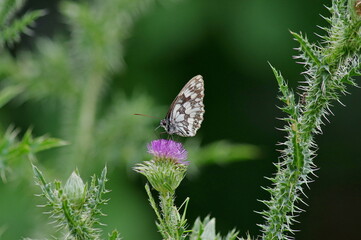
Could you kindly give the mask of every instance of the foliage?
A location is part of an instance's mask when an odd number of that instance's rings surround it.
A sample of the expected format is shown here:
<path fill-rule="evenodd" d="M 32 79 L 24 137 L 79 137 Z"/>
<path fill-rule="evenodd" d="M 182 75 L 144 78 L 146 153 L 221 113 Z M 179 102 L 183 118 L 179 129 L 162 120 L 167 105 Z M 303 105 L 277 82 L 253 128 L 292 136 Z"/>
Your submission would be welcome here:
<path fill-rule="evenodd" d="M 100 206 L 106 204 L 108 200 L 104 199 L 103 195 L 108 192 L 105 187 L 107 170 L 106 166 L 102 172 L 100 178 L 93 176 L 90 184 L 84 184 L 78 173 L 75 170 L 69 178 L 63 187 L 61 181 L 55 180 L 54 182 L 48 183 L 39 169 L 33 165 L 33 169 L 37 185 L 41 188 L 42 192 L 41 197 L 45 198 L 48 202 L 41 207 L 49 207 L 52 209 L 46 214 L 49 214 L 54 223 L 59 230 L 64 230 L 64 239 L 101 239 L 101 229 L 95 227 L 94 225 L 102 225 L 98 217 L 104 215 L 100 210 Z M 108 239 L 120 239 L 119 235 L 115 229 L 110 235 Z"/>
<path fill-rule="evenodd" d="M 300 45 L 298 49 L 299 53 L 295 58 L 301 60 L 306 69 L 304 73 L 305 81 L 300 88 L 302 97 L 296 102 L 295 96 L 280 73 L 272 67 L 273 71 L 278 83 L 281 94 L 280 99 L 284 104 L 280 109 L 288 115 L 283 119 L 286 123 L 284 130 L 287 134 L 286 141 L 282 145 L 281 161 L 275 164 L 277 168 L 277 174 L 271 180 L 273 187 L 265 189 L 272 195 L 270 199 L 262 202 L 269 208 L 261 213 L 266 221 L 261 226 L 263 233 L 262 239 L 268 240 L 275 239 L 290 239 L 293 233 L 292 224 L 296 221 L 295 217 L 303 211 L 296 203 L 300 202 L 304 203 L 302 198 L 305 194 L 303 189 L 312 181 L 311 177 L 316 169 L 314 162 L 316 147 L 313 135 L 322 133 L 321 126 L 328 115 L 332 113 L 330 109 L 332 102 L 339 101 L 341 94 L 346 94 L 346 84 L 356 86 L 352 77 L 360 75 L 360 58 L 361 38 L 360 34 L 361 19 L 355 10 L 356 1 L 333 0 L 330 9 L 331 17 L 325 19 L 330 23 L 330 27 L 324 28 L 326 35 L 320 37 L 324 40 L 322 44 L 311 44 L 304 35 L 291 32 L 295 39 Z"/>
<path fill-rule="evenodd" d="M 212 219 L 208 216 L 206 217 L 205 217 L 203 221 L 198 217 L 195 222 L 193 226 L 191 234 L 189 239 L 192 240 L 236 240 L 237 238 L 238 232 L 234 231 L 236 230 L 231 230 L 225 237 L 221 237 L 220 234 L 216 234 L 215 225 L 216 221 L 214 217 Z"/>
<path fill-rule="evenodd" d="M 6 181 L 6 174 L 15 166 L 19 167 L 23 162 L 22 160 L 27 156 L 33 158 L 35 153 L 47 149 L 64 145 L 66 144 L 65 142 L 54 138 L 49 138 L 45 136 L 34 138 L 31 135 L 31 129 L 26 132 L 21 140 L 17 140 L 20 130 L 10 126 L 6 131 L 0 130 L 0 174 L 2 181 Z M 20 33 L 26 33 L 30 34 L 30 30 L 28 26 L 32 25 L 36 19 L 45 14 L 44 11 L 38 10 L 29 12 L 21 17 L 15 18 L 14 16 L 24 5 L 25 1 L 21 0 L 5 0 L 0 2 L 0 50 L 4 47 L 5 43 L 12 44 L 20 39 Z M 23 87 L 19 85 L 11 85 L 9 86 L 4 86 L 0 91 L 0 108 L 24 91 Z"/>
<path fill-rule="evenodd" d="M 261 154 L 260 148 L 254 145 L 248 144 L 237 144 L 233 143 L 223 140 L 217 141 L 201 147 L 197 147 L 197 142 L 193 141 L 187 142 L 186 146 L 190 149 L 190 156 L 195 160 L 194 164 L 202 166 L 208 164 L 223 164 L 230 163 L 235 161 L 239 161 L 239 159 L 250 159 L 250 160 L 259 158 Z"/>
<path fill-rule="evenodd" d="M 2 89 L 0 93 L 0 107 L 15 98 L 22 103 L 27 102 L 39 104 L 42 119 L 48 115 L 57 120 L 54 135 L 59 136 L 67 142 L 51 138 L 41 137 L 33 139 L 29 134 L 25 134 L 24 139 L 19 142 L 15 139 L 16 131 L 9 131 L 4 140 L 13 153 L 22 151 L 31 156 L 41 150 L 70 143 L 68 147 L 61 149 L 51 159 L 59 173 L 70 171 L 76 165 L 85 172 L 90 168 L 105 162 L 133 166 L 134 162 L 144 158 L 146 153 L 138 150 L 144 148 L 144 143 L 154 136 L 154 121 L 133 116 L 134 110 L 138 112 L 161 112 L 151 99 L 143 93 L 135 92 L 130 97 L 122 93 L 112 96 L 107 95 L 115 77 L 115 73 L 122 71 L 123 65 L 123 45 L 132 27 L 134 20 L 155 2 L 150 0 L 124 1 L 107 0 L 105 1 L 95 0 L 90 2 L 82 1 L 60 1 L 60 12 L 71 34 L 66 41 L 60 34 L 52 39 L 38 38 L 35 44 L 35 48 L 30 51 L 18 51 L 15 58 L 5 51 L 0 59 L 0 74 Z M 14 11 L 2 11 L 4 20 L 0 26 L 0 31 L 7 29 L 8 43 L 12 43 L 17 40 L 21 30 L 26 31 L 26 27 L 39 16 L 45 12 L 35 11 L 25 14 L 23 18 L 15 20 L 11 23 L 10 19 L 24 1 L 4 1 L 2 6 Z M 99 231 L 93 227 L 95 220 L 85 223 L 77 218 L 75 209 L 66 200 L 64 212 L 52 215 L 59 226 L 69 230 L 69 238 L 87 233 L 89 238 L 98 238 Z M 54 181 L 52 191 L 60 191 L 57 199 L 49 199 L 51 192 L 42 192 L 56 212 L 60 201 L 66 194 L 59 181 Z M 232 152 L 232 158 L 243 157 L 244 150 L 239 145 L 225 144 L 228 152 Z M 20 171 L 12 163 L 7 155 L 1 167 L 4 177 L 7 170 Z M 43 188 L 47 184 L 38 169 L 33 167 L 39 183 Z M 214 148 L 213 153 L 220 155 L 225 152 Z M 207 157 L 203 157 L 199 164 L 207 164 Z M 223 154 L 222 159 L 227 163 L 228 155 Z M 111 239 L 119 238 L 116 231 Z M 208 154 L 200 153 L 199 158 Z M 200 147 L 193 146 L 194 151 Z M 70 223 L 64 225 L 64 221 Z M 80 224 L 74 225 L 74 221 Z M 43 130 L 48 131 L 45 126 Z"/>
<path fill-rule="evenodd" d="M 69 39 L 64 40 L 64 36 L 38 40 L 35 51 L 20 51 L 15 59 L 5 51 L 0 60 L 0 75 L 3 87 L 0 93 L 0 108 L 15 98 L 31 102 L 47 102 L 43 106 L 43 112 L 54 112 L 59 121 L 55 133 L 72 144 L 53 158 L 59 165 L 62 173 L 72 169 L 74 165 L 85 171 L 97 164 L 102 165 L 106 162 L 132 165 L 137 161 L 145 158 L 144 143 L 154 136 L 154 121 L 133 116 L 134 108 L 138 112 L 160 112 L 150 97 L 136 91 L 130 96 L 122 93 L 112 96 L 108 94 L 124 65 L 124 42 L 127 38 L 135 20 L 156 1 L 149 0 L 61 1 L 60 12 L 70 31 Z M 270 179 L 273 185 L 266 189 L 271 195 L 269 200 L 262 201 L 268 208 L 261 212 L 266 221 L 260 225 L 263 239 L 289 239 L 295 231 L 292 226 L 297 215 L 303 211 L 297 203 L 304 202 L 304 189 L 312 180 L 316 167 L 314 161 L 317 146 L 314 140 L 315 135 L 320 133 L 323 122 L 331 112 L 330 108 L 335 101 L 340 102 L 341 95 L 347 93 L 346 85 L 357 86 L 353 78 L 360 75 L 360 50 L 361 46 L 360 31 L 360 1 L 333 0 L 330 8 L 331 17 L 325 18 L 330 27 L 321 28 L 327 32 L 321 39 L 322 43 L 311 43 L 305 34 L 290 32 L 299 45 L 299 55 L 294 57 L 306 67 L 303 75 L 305 80 L 299 88 L 298 100 L 279 71 L 271 66 L 281 93 L 280 99 L 284 105 L 280 108 L 287 116 L 282 119 L 287 123 L 283 129 L 287 134 L 279 162 L 275 164 L 277 171 L 276 175 Z M 46 206 L 51 208 L 50 215 L 65 239 L 101 239 L 100 206 L 108 202 L 101 197 L 107 192 L 105 188 L 107 168 L 104 169 L 100 178 L 93 177 L 90 184 L 84 184 L 77 171 L 72 174 L 64 186 L 60 181 L 47 182 L 36 166 L 32 167 L 42 194 L 47 200 Z M 176 169 L 169 171 L 170 165 L 156 165 L 150 174 L 157 179 L 150 182 L 159 195 L 159 203 L 154 199 L 150 187 L 146 184 L 146 190 L 151 206 L 157 215 L 157 227 L 164 239 L 237 239 L 238 232 L 232 230 L 224 237 L 216 233 L 214 218 L 197 219 L 192 230 L 188 230 L 186 211 L 189 201 L 188 197 L 179 208 L 175 204 L 175 191 L 186 173 L 184 167 L 176 179 L 176 183 L 163 187 L 168 173 L 175 174 Z M 17 141 L 18 130 L 9 127 L 0 141 L 0 168 L 2 179 L 25 155 L 33 159 L 34 153 L 53 147 L 65 145 L 66 141 L 44 137 L 32 137 L 29 130 Z M 200 148 L 196 140 L 188 144 L 192 160 L 199 165 L 230 162 L 236 159 L 253 159 L 259 156 L 258 148 L 248 145 L 233 144 L 223 141 L 216 142 Z M 28 33 L 28 27 L 45 11 L 32 11 L 17 19 L 12 19 L 24 2 L 5 0 L 0 4 L 0 46 L 17 42 L 21 33 Z M 119 233 L 114 231 L 108 235 L 108 239 L 119 239 Z"/>
<path fill-rule="evenodd" d="M 55 138 L 51 138 L 44 136 L 33 138 L 29 129 L 20 141 L 16 138 L 19 133 L 19 130 L 12 127 L 9 127 L 7 131 L 4 133 L 0 139 L 0 174 L 3 181 L 6 181 L 6 173 L 10 171 L 13 167 L 23 163 L 22 161 L 25 157 L 29 157 L 34 159 L 34 154 L 36 153 L 50 148 L 62 146 L 66 144 L 64 141 Z"/>
<path fill-rule="evenodd" d="M 60 11 L 71 32 L 70 39 L 65 42 L 62 36 L 51 39 L 40 38 L 36 43 L 35 51 L 19 51 L 16 60 L 5 53 L 0 60 L 0 75 L 3 79 L 3 85 L 9 94 L 15 91 L 21 95 L 17 97 L 23 101 L 36 101 L 47 102 L 40 107 L 45 114 L 52 113 L 58 122 L 55 132 L 52 133 L 71 143 L 67 148 L 59 152 L 56 158 L 61 163 L 60 167 L 70 172 L 74 165 L 85 170 L 88 166 L 87 161 L 97 162 L 111 161 L 118 162 L 120 156 L 131 156 L 120 160 L 122 164 L 126 164 L 130 166 L 145 155 L 137 150 L 154 135 L 154 120 L 132 116 L 135 110 L 139 112 L 162 112 L 153 102 L 151 98 L 143 93 L 136 92 L 130 97 L 122 93 L 112 96 L 108 95 L 112 82 L 115 78 L 114 74 L 123 70 L 123 43 L 128 36 L 134 21 L 143 12 L 150 7 L 153 1 L 144 0 L 130 1 L 123 1 L 105 0 L 107 1 L 78 2 L 62 1 L 60 5 Z M 229 144 L 230 151 L 234 151 L 232 158 L 242 157 L 243 152 L 239 146 Z"/>
<path fill-rule="evenodd" d="M 36 52 L 20 52 L 16 61 L 5 55 L 0 60 L 0 75 L 4 76 L 4 86 L 22 89 L 20 97 L 24 100 L 43 100 L 54 102 L 43 106 L 45 112 L 54 111 L 54 106 L 58 109 L 56 113 L 60 122 L 57 135 L 68 141 L 73 143 L 57 157 L 63 163 L 67 161 L 73 164 L 62 164 L 63 167 L 75 164 L 80 168 L 86 167 L 84 160 L 97 162 L 103 159 L 118 161 L 119 153 L 135 153 L 126 155 L 135 157 L 131 159 L 123 159 L 124 163 L 132 164 L 140 157 L 138 149 L 155 134 L 150 131 L 144 134 L 144 129 L 154 129 L 153 121 L 143 118 L 131 116 L 134 110 L 141 112 L 161 112 L 154 105 L 151 99 L 144 94 L 134 93 L 132 98 L 127 97 L 123 94 L 108 98 L 105 93 L 108 92 L 114 72 L 120 72 L 123 66 L 123 49 L 122 44 L 127 37 L 134 20 L 152 1 L 143 0 L 131 1 L 120 1 L 108 0 L 104 1 L 95 1 L 91 3 L 63 1 L 59 7 L 72 33 L 70 41 L 63 41 L 62 37 L 54 40 L 41 39 L 36 43 Z M 105 147 L 104 151 L 93 151 L 93 149 Z M 107 102 L 107 106 L 101 105 Z M 99 107 L 103 107 L 100 112 Z"/>
<path fill-rule="evenodd" d="M 25 3 L 25 0 L 4 0 L 0 2 L 0 49 L 7 43 L 11 45 L 12 44 L 19 41 L 21 33 L 25 33 L 29 35 L 31 34 L 30 26 L 34 24 L 35 20 L 44 15 L 46 11 L 40 10 L 36 10 L 25 13 L 23 16 L 14 19 L 14 15 L 22 8 Z"/>
<path fill-rule="evenodd" d="M 158 221 L 156 224 L 159 231 L 163 238 L 164 239 L 172 239 L 179 240 L 186 239 L 187 235 L 187 230 L 186 228 L 187 224 L 187 220 L 185 215 L 186 213 L 186 209 L 189 201 L 188 197 L 181 206 L 184 206 L 183 214 L 179 213 L 182 207 L 178 208 L 176 207 L 174 202 L 175 198 L 174 192 L 167 191 L 163 192 L 159 192 L 160 206 L 158 207 L 153 197 L 150 189 L 147 183 L 145 188 L 148 195 L 150 204 L 156 214 Z"/>
<path fill-rule="evenodd" d="M 23 88 L 19 86 L 10 86 L 6 87 L 0 91 L 0 108 L 2 107 L 11 100 L 18 95 L 23 91 Z"/>

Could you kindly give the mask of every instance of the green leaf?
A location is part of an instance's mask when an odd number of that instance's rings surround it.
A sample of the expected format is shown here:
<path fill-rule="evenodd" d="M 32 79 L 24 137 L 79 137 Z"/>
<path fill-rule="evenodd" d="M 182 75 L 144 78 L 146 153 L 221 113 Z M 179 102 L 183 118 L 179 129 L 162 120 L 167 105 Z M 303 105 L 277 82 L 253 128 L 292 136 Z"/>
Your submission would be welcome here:
<path fill-rule="evenodd" d="M 119 234 L 117 230 L 113 230 L 111 234 L 108 234 L 108 240 L 121 240 L 120 234 Z"/>
<path fill-rule="evenodd" d="M 53 138 L 49 138 L 44 136 L 33 138 L 31 134 L 31 130 L 28 130 L 20 141 L 17 138 L 19 130 L 9 127 L 8 129 L 0 140 L 0 173 L 4 182 L 5 178 L 6 172 L 18 165 L 25 163 L 22 161 L 24 157 L 29 157 L 38 152 L 46 150 L 51 148 L 63 146 L 67 144 L 65 141 L 59 139 Z"/>
<path fill-rule="evenodd" d="M 198 217 L 195 222 L 193 226 L 189 240 L 223 240 L 221 239 L 228 240 L 233 240 L 237 239 L 238 232 L 234 229 L 229 232 L 226 236 L 226 237 L 221 238 L 220 234 L 216 234 L 216 219 L 214 218 L 211 219 L 210 216 L 206 216 L 203 221 Z"/>
<path fill-rule="evenodd" d="M 229 232 L 228 233 L 226 236 L 227 237 L 222 238 L 225 240 L 234 240 L 238 239 L 237 237 L 239 233 L 239 232 L 234 229 Z M 250 236 L 248 236 L 248 239 L 250 240 Z"/>
<path fill-rule="evenodd" d="M 320 63 L 319 57 L 314 49 L 314 45 L 310 44 L 307 38 L 302 36 L 302 34 L 298 34 L 294 32 L 290 31 L 290 32 L 298 43 L 300 44 L 300 52 L 301 50 L 304 54 L 303 58 L 309 62 L 306 62 L 310 65 L 314 65 L 320 67 L 321 65 L 321 61 Z"/>
<path fill-rule="evenodd" d="M 50 138 L 43 136 L 36 138 L 29 144 L 31 153 L 35 153 L 49 149 L 57 147 L 68 145 L 68 143 L 67 142 L 60 139 L 54 138 Z"/>
<path fill-rule="evenodd" d="M 224 140 L 222 141 L 217 141 L 207 145 L 201 148 L 194 149 L 190 148 L 190 160 L 194 162 L 199 165 L 212 164 L 220 164 L 229 163 L 242 160 L 253 160 L 258 158 L 261 156 L 261 152 L 260 148 L 254 145 L 248 144 L 235 144 Z"/>
<path fill-rule="evenodd" d="M 20 40 L 20 35 L 21 33 L 25 33 L 29 35 L 31 34 L 29 27 L 30 26 L 40 17 L 45 15 L 45 11 L 43 10 L 36 10 L 27 13 L 19 19 L 17 19 L 12 23 L 8 26 L 7 26 L 0 32 L 1 36 L 0 43 L 2 43 L 6 42 L 10 44 L 11 44 Z"/>
<path fill-rule="evenodd" d="M 52 187 L 51 184 L 47 183 L 42 173 L 36 166 L 32 164 L 33 172 L 36 180 L 36 184 L 40 187 L 45 197 L 52 203 L 54 202 L 55 198 L 52 191 Z"/>
<path fill-rule="evenodd" d="M 16 12 L 17 11 L 24 5 L 25 1 L 23 0 L 4 0 L 0 1 L 0 26 L 4 26 L 13 16 Z"/>
<path fill-rule="evenodd" d="M 103 170 L 99 179 L 98 180 L 98 184 L 99 188 L 98 186 L 97 198 L 96 196 L 97 201 L 101 202 L 102 200 L 102 194 L 106 193 L 106 190 L 105 185 L 107 181 L 106 174 L 107 176 L 107 167 L 105 166 Z"/>
<path fill-rule="evenodd" d="M 203 231 L 203 227 L 202 222 L 200 218 L 201 217 L 197 217 L 197 219 L 196 219 L 191 232 L 190 239 L 191 240 L 196 240 L 200 239 L 200 237 Z"/>
<path fill-rule="evenodd" d="M 201 238 L 203 240 L 212 240 L 216 239 L 215 221 L 215 220 L 213 217 L 205 226 L 202 233 Z"/>
<path fill-rule="evenodd" d="M 100 204 L 106 203 L 106 201 L 97 199 L 98 192 L 104 193 L 108 192 L 104 188 L 105 177 L 106 173 L 106 168 L 104 168 L 102 175 L 97 184 L 95 175 L 92 177 L 91 186 L 89 189 L 88 184 L 84 184 L 78 175 L 77 170 L 73 171 L 67 182 L 63 187 L 62 181 L 56 180 L 50 183 L 46 182 L 41 172 L 37 167 L 33 165 L 33 170 L 37 185 L 41 188 L 42 194 L 38 195 L 47 199 L 47 203 L 41 207 L 50 207 L 51 209 L 45 213 L 47 213 L 55 224 L 58 230 L 64 230 L 69 237 L 76 239 L 100 239 L 100 237 L 102 230 L 96 227 L 96 225 L 102 225 L 98 218 L 99 215 L 103 215 L 100 209 Z M 119 234 L 115 230 L 109 237 L 109 239 L 120 239 Z"/>
<path fill-rule="evenodd" d="M 6 87 L 0 91 L 0 108 L 10 101 L 11 100 L 25 90 L 24 89 L 24 88 L 20 86 L 8 86 Z"/>

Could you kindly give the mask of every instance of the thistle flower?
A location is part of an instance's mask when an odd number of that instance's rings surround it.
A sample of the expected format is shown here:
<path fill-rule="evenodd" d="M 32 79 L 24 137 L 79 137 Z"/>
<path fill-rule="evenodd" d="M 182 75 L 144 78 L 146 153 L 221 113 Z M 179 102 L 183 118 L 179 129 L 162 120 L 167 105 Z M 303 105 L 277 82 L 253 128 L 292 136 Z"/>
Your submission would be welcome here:
<path fill-rule="evenodd" d="M 171 140 L 159 139 L 160 140 L 155 140 L 148 144 L 148 153 L 152 154 L 155 158 L 155 160 L 159 160 L 164 159 L 171 160 L 177 163 L 187 165 L 190 163 L 188 161 L 184 161 L 187 159 L 187 151 L 183 148 L 182 144 Z"/>
<path fill-rule="evenodd" d="M 183 148 L 182 144 L 171 140 L 160 139 L 152 141 L 147 147 L 149 151 L 147 152 L 153 155 L 153 160 L 142 162 L 144 163 L 137 164 L 134 170 L 146 176 L 153 188 L 162 193 L 170 192 L 173 193 L 183 179 L 189 163 L 186 159 L 187 159 L 187 151 Z"/>

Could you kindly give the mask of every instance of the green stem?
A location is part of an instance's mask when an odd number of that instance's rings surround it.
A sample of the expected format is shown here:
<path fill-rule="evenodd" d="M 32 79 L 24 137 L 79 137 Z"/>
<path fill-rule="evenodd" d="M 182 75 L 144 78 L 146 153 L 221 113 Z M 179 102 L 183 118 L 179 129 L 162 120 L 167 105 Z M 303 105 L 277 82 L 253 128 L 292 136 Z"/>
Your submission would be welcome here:
<path fill-rule="evenodd" d="M 178 233 L 176 228 L 177 224 L 176 219 L 174 215 L 174 207 L 175 209 L 174 202 L 174 196 L 172 193 L 168 192 L 161 192 L 160 195 L 160 203 L 161 209 L 163 216 L 164 230 L 167 232 L 162 236 L 166 239 L 172 239 L 176 240 L 179 239 Z"/>
<path fill-rule="evenodd" d="M 72 213 L 70 212 L 70 208 L 67 200 L 63 200 L 65 201 L 62 201 L 62 207 L 64 215 L 66 218 L 67 219 L 70 233 L 76 238 L 74 239 L 86 239 L 86 238 L 81 230 L 81 228 L 79 228 L 77 223 L 75 219 L 73 217 Z"/>
<path fill-rule="evenodd" d="M 92 77 L 88 81 L 85 85 L 82 96 L 79 114 L 78 125 L 78 130 L 76 136 L 75 143 L 74 160 L 78 162 L 80 166 L 87 157 L 88 152 L 91 147 L 93 137 L 93 133 L 95 121 L 98 100 L 102 86 L 103 82 L 103 78 L 98 74 L 93 73 Z"/>
<path fill-rule="evenodd" d="M 348 67 L 342 65 L 345 59 L 350 56 L 359 57 L 359 51 L 361 44 L 360 38 L 358 34 L 353 34 L 359 32 L 361 21 L 346 23 L 348 12 L 337 12 L 336 16 L 341 23 L 342 29 L 332 26 L 329 32 L 331 33 L 330 39 L 339 39 L 341 34 L 342 40 L 330 41 L 329 45 L 320 50 L 319 54 L 315 55 L 310 47 L 308 41 L 297 34 L 292 33 L 300 43 L 301 47 L 301 54 L 310 68 L 306 79 L 308 83 L 306 90 L 306 105 L 301 107 L 301 111 L 299 113 L 292 110 L 300 106 L 294 103 L 292 94 L 281 75 L 273 69 L 279 84 L 279 88 L 283 95 L 280 99 L 284 101 L 287 106 L 281 109 L 291 116 L 286 119 L 289 125 L 286 128 L 288 135 L 286 143 L 286 147 L 283 151 L 283 162 L 276 164 L 278 171 L 275 177 L 271 179 L 275 187 L 267 189 L 271 194 L 271 199 L 267 201 L 263 201 L 269 209 L 261 213 L 266 217 L 266 223 L 262 225 L 263 231 L 262 239 L 270 240 L 277 239 L 290 239 L 286 234 L 294 231 L 291 228 L 295 215 L 300 212 L 299 208 L 295 207 L 296 202 L 302 201 L 301 196 L 303 193 L 303 185 L 308 183 L 310 178 L 309 176 L 314 170 L 314 165 L 313 161 L 315 145 L 313 141 L 314 135 L 320 133 L 320 127 L 322 123 L 322 119 L 328 111 L 331 102 L 339 99 L 340 92 L 344 92 L 346 87 L 337 74 L 340 69 Z M 337 4 L 336 0 L 332 3 Z"/>

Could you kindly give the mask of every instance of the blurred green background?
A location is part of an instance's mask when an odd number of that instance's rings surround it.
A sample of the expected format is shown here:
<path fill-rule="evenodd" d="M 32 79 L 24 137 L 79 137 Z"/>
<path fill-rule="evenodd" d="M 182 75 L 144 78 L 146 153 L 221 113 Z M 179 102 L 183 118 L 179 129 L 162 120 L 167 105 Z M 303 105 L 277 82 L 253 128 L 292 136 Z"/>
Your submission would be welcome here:
<path fill-rule="evenodd" d="M 92 147 L 92 158 L 85 159 L 83 163 L 74 161 L 63 161 L 56 156 L 66 156 L 69 146 L 38 154 L 39 162 L 49 181 L 56 177 L 65 181 L 73 169 L 78 167 L 83 179 L 88 181 L 91 174 L 99 174 L 106 162 L 109 168 L 108 183 L 110 203 L 103 209 L 108 216 L 102 219 L 106 224 L 105 233 L 116 227 L 125 239 L 161 239 L 154 224 L 155 217 L 148 203 L 144 189 L 145 179 L 130 170 L 135 162 L 146 160 L 146 143 L 159 136 L 153 131 L 159 122 L 149 119 L 130 115 L 140 113 L 163 117 L 170 103 L 185 83 L 193 76 L 201 74 L 205 81 L 205 119 L 195 139 L 185 142 L 191 148 L 190 160 L 204 157 L 211 159 L 191 166 L 190 173 L 178 190 L 177 197 L 178 205 L 189 196 L 188 220 L 192 224 L 197 216 L 204 217 L 209 214 L 217 219 L 217 229 L 224 234 L 235 226 L 243 236 L 248 231 L 253 236 L 259 235 L 259 228 L 255 225 L 263 222 L 262 217 L 254 212 L 265 208 L 257 199 L 268 199 L 268 194 L 260 188 L 271 184 L 263 176 L 270 176 L 276 171 L 272 164 L 277 161 L 279 154 L 275 149 L 278 142 L 283 141 L 283 133 L 275 129 L 283 127 L 283 122 L 276 119 L 283 116 L 277 108 L 277 84 L 267 62 L 278 68 L 294 88 L 302 78 L 302 67 L 292 60 L 297 44 L 292 40 L 289 30 L 306 32 L 310 40 L 319 41 L 314 33 L 323 34 L 318 27 L 326 24 L 320 15 L 329 15 L 322 4 L 330 5 L 330 1 L 288 1 L 184 0 L 171 2 L 163 0 L 151 4 L 134 22 L 127 35 L 122 51 L 124 62 L 119 70 L 113 70 L 99 101 L 96 116 L 101 127 L 95 129 L 93 137 L 97 138 L 98 130 L 100 144 Z M 361 207 L 361 113 L 359 105 L 361 98 L 361 89 L 349 88 L 351 94 L 342 98 L 346 108 L 337 103 L 332 110 L 334 114 L 323 128 L 324 134 L 315 138 L 319 148 L 315 163 L 320 169 L 316 172 L 318 176 L 306 191 L 308 207 L 301 205 L 306 211 L 298 219 L 296 239 L 359 239 Z M 30 172 L 28 177 L 18 177 L 5 183 L 0 183 L 0 226 L 5 230 L 1 239 L 19 239 L 23 237 L 42 238 L 48 237 L 55 231 L 36 205 L 44 202 L 33 195 L 40 191 L 34 186 Z M 46 134 L 73 142 L 65 137 L 74 125 L 70 111 L 59 111 L 65 107 L 61 102 L 46 97 L 39 99 L 19 97 L 0 110 L 2 129 L 12 123 L 24 131 L 31 126 L 35 136 Z M 69 41 L 70 31 L 58 9 L 60 1 L 29 0 L 25 9 L 46 9 L 49 13 L 38 20 L 32 37 L 24 36 L 20 44 L 8 48 L 15 59 L 24 51 L 36 51 L 35 43 L 41 38 Z M 236 154 L 239 158 L 214 161 L 206 154 L 208 145 L 218 141 L 227 141 L 241 147 L 245 152 Z M 117 132 L 117 127 L 111 128 L 105 119 L 109 119 L 123 131 Z M 101 134 L 106 131 L 115 136 L 102 139 Z M 62 71 L 48 67 L 49 72 Z M 37 48 L 43 48 L 41 42 Z"/>

